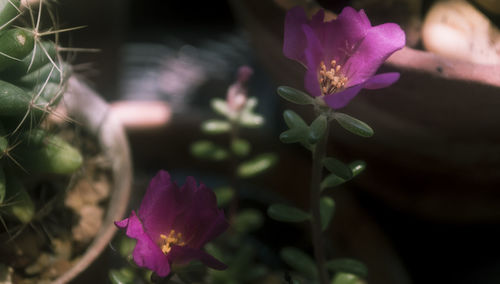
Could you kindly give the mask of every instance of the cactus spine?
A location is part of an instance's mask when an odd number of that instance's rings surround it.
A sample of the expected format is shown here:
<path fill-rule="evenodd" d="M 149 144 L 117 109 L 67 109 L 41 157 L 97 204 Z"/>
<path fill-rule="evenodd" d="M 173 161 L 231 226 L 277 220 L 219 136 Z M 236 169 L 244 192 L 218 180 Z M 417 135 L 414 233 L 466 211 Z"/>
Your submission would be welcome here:
<path fill-rule="evenodd" d="M 65 92 L 67 80 L 71 72 L 70 66 L 62 60 L 57 43 L 47 38 L 48 35 L 57 34 L 57 31 L 39 32 L 43 1 L 39 2 L 36 9 L 18 0 L 0 0 L 0 218 L 12 220 L 25 224 L 31 222 L 36 213 L 32 192 L 24 187 L 22 181 L 26 174 L 42 173 L 59 174 L 69 174 L 77 170 L 82 162 L 81 154 L 64 140 L 44 129 L 42 123 L 48 114 L 54 113 L 55 107 Z M 31 27 L 22 27 L 24 22 L 31 22 Z"/>

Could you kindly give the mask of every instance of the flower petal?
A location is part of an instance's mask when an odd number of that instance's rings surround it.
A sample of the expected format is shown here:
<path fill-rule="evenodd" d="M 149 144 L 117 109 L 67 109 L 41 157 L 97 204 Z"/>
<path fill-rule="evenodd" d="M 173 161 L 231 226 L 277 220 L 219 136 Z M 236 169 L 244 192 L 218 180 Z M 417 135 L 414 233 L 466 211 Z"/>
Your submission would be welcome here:
<path fill-rule="evenodd" d="M 126 235 L 137 240 L 136 245 L 132 254 L 134 261 L 137 265 L 154 271 L 161 277 L 167 276 L 170 272 L 170 265 L 167 256 L 163 254 L 160 248 L 143 229 L 143 225 L 133 210 L 130 216 L 127 220 Z M 117 222 L 121 225 L 125 224 L 123 222 Z"/>
<path fill-rule="evenodd" d="M 173 228 L 183 233 L 187 239 L 185 239 L 189 246 L 199 250 L 205 243 L 219 235 L 228 228 L 228 223 L 225 218 L 223 210 L 218 209 L 215 194 L 203 184 L 198 187 L 193 177 L 188 177 L 185 184 L 181 189 L 182 194 L 186 197 L 182 199 L 183 204 L 177 204 L 185 208 L 176 218 Z"/>
<path fill-rule="evenodd" d="M 369 89 L 378 89 L 387 87 L 391 85 L 397 81 L 400 77 L 400 73 L 396 72 L 387 72 L 389 73 L 384 73 L 378 74 L 372 77 L 364 84 L 364 88 Z"/>
<path fill-rule="evenodd" d="M 154 239 L 159 239 L 160 234 L 168 234 L 178 213 L 179 207 L 177 204 L 182 197 L 178 187 L 171 179 L 170 175 L 165 171 L 159 171 L 157 175 L 151 180 L 146 193 L 141 203 L 138 214 L 143 223 L 146 232 Z"/>
<path fill-rule="evenodd" d="M 178 246 L 174 245 L 169 253 L 168 252 L 168 257 L 173 265 L 182 265 L 187 264 L 191 261 L 195 260 L 199 260 L 209 267 L 219 270 L 223 270 L 227 268 L 227 266 L 207 253 L 201 250 L 197 249 L 190 248 L 185 246 Z"/>
<path fill-rule="evenodd" d="M 348 72 L 344 74 L 348 77 L 348 82 L 347 87 L 358 85 L 368 80 L 376 71 L 385 60 L 394 52 L 404 47 L 405 43 L 405 35 L 401 28 L 396 24 L 392 23 L 388 23 L 373 27 L 368 32 L 366 36 L 355 50 L 351 57 L 349 58 L 344 67 Z"/>
<path fill-rule="evenodd" d="M 159 276 L 164 277 L 170 273 L 172 262 L 184 263 L 197 258 L 208 265 L 217 269 L 222 269 L 226 266 L 201 250 L 204 244 L 227 229 L 228 225 L 222 210 L 218 209 L 215 193 L 202 184 L 198 187 L 194 178 L 188 177 L 183 187 L 179 188 L 171 179 L 169 173 L 161 171 L 152 179 L 137 215 L 133 210 L 130 217 L 114 223 L 120 228 L 126 229 L 126 235 L 137 240 L 133 253 L 134 260 L 137 265 L 155 271 Z M 165 255 L 159 245 L 161 239 L 160 234 L 169 235 L 175 233 L 174 240 L 168 242 L 173 248 Z"/>
<path fill-rule="evenodd" d="M 347 105 L 349 102 L 351 100 L 356 96 L 363 87 L 363 84 L 359 84 L 361 85 L 354 86 L 338 93 L 337 93 L 330 95 L 325 96 L 324 99 L 327 105 L 334 109 L 339 109 Z"/>
<path fill-rule="evenodd" d="M 337 19 L 326 23 L 324 23 L 324 39 L 320 38 L 325 53 L 324 56 L 327 60 L 325 60 L 325 64 L 333 59 L 337 61 L 337 64 L 344 65 L 348 58 L 356 47 L 366 35 L 371 28 L 371 24 L 363 10 L 357 11 L 350 7 L 345 7 L 339 15 Z"/>
<path fill-rule="evenodd" d="M 126 218 L 126 219 L 119 221 L 115 221 L 114 223 L 117 227 L 121 229 L 125 229 L 128 225 L 129 218 Z"/>
<path fill-rule="evenodd" d="M 216 216 L 209 216 L 214 214 L 214 212 L 210 212 L 204 213 L 208 215 L 203 219 L 209 219 L 209 221 L 203 224 L 200 224 L 200 226 L 203 226 L 202 234 L 197 234 L 197 238 L 192 240 L 192 246 L 196 248 L 197 247 L 199 248 L 204 246 L 207 242 L 215 238 L 224 232 L 228 228 L 229 224 L 226 219 L 224 213 L 222 209 L 217 209 L 216 213 L 215 211 Z"/>
<path fill-rule="evenodd" d="M 324 61 L 323 54 L 323 49 L 319 40 L 316 35 L 314 30 L 308 25 L 303 25 L 302 28 L 306 36 L 307 41 L 308 45 L 305 51 L 306 62 L 307 70 L 305 76 L 304 86 L 307 91 L 313 96 L 320 96 L 321 92 L 318 77 L 318 73 L 320 62 Z"/>
<path fill-rule="evenodd" d="M 339 22 L 341 28 L 345 32 L 349 31 L 348 38 L 352 40 L 359 40 L 363 38 L 371 27 L 371 24 L 366 14 L 362 8 L 358 13 L 353 7 L 345 6 L 339 15 L 336 21 Z"/>
<path fill-rule="evenodd" d="M 144 231 L 143 226 L 141 222 L 134 211 L 133 210 L 130 216 L 130 217 L 126 219 L 127 221 L 125 229 L 126 229 L 126 234 L 128 237 L 135 238 L 141 238 L 144 233 Z M 122 222 L 125 221 L 124 219 Z"/>
<path fill-rule="evenodd" d="M 304 33 L 301 27 L 308 22 L 306 14 L 303 8 L 298 6 L 289 10 L 286 15 L 285 19 L 283 52 L 285 56 L 289 58 L 300 62 L 305 64 L 305 60 L 304 51 L 306 48 L 307 44 Z"/>

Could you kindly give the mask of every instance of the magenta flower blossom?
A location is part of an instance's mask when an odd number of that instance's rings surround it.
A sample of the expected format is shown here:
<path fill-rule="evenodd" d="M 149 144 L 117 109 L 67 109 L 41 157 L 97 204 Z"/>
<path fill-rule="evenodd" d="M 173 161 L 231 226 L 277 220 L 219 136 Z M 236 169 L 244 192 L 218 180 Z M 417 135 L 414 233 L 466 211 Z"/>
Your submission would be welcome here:
<path fill-rule="evenodd" d="M 323 98 L 327 105 L 334 109 L 342 108 L 364 88 L 369 89 L 377 89 L 386 87 L 399 80 L 399 73 L 393 72 L 374 75 L 382 63 L 394 52 L 404 47 L 405 43 L 405 34 L 397 24 L 388 23 L 372 27 L 370 22 L 363 10 L 357 11 L 350 7 L 345 7 L 335 20 L 324 22 L 324 10 L 317 12 L 309 21 L 302 7 L 295 7 L 288 11 L 285 21 L 284 43 L 283 52 L 289 58 L 301 62 L 307 69 L 305 77 L 305 89 L 313 96 Z"/>
<path fill-rule="evenodd" d="M 238 74 L 237 81 L 231 85 L 228 89 L 226 99 L 229 110 L 236 116 L 239 111 L 244 107 L 247 101 L 247 96 L 248 90 L 247 92 L 246 84 L 249 80 L 253 73 L 253 69 L 248 66 L 241 66 L 238 70 Z"/>
<path fill-rule="evenodd" d="M 180 188 L 172 181 L 167 171 L 160 171 L 151 181 L 137 214 L 133 210 L 130 217 L 115 223 L 118 227 L 126 230 L 126 235 L 137 240 L 133 253 L 133 259 L 137 265 L 154 271 L 159 277 L 165 277 L 170 273 L 172 265 L 182 265 L 194 260 L 199 260 L 209 267 L 221 270 L 227 268 L 224 264 L 202 250 L 203 246 L 226 230 L 228 225 L 222 210 L 217 208 L 216 198 L 213 192 L 204 185 L 197 186 L 196 182 L 193 177 L 188 177 L 185 184 Z"/>

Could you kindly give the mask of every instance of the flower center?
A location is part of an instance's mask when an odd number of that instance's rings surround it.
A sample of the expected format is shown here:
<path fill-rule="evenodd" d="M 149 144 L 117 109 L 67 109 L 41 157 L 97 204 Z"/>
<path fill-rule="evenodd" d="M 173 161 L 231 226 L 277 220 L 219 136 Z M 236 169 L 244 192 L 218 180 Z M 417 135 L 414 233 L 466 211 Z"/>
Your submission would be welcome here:
<path fill-rule="evenodd" d="M 337 65 L 335 60 L 332 60 L 330 64 L 330 70 L 327 70 L 325 64 L 322 60 L 320 64 L 319 76 L 319 80 L 321 91 L 323 96 L 327 95 L 332 94 L 340 90 L 344 87 L 346 83 L 348 78 L 339 72 L 341 68 L 341 65 Z"/>
<path fill-rule="evenodd" d="M 185 242 L 182 239 L 182 233 L 178 232 L 176 234 L 175 230 L 171 230 L 168 236 L 163 234 L 160 234 L 161 242 L 161 249 L 164 254 L 166 254 L 170 252 L 172 244 L 173 245 L 185 246 Z"/>

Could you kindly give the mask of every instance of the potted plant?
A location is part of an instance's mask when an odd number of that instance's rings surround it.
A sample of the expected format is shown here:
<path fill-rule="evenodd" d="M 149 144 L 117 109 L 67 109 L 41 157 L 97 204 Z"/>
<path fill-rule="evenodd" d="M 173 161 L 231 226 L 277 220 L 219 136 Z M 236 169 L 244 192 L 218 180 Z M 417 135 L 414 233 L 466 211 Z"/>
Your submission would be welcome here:
<path fill-rule="evenodd" d="M 65 284 L 85 269 L 107 245 L 115 231 L 112 222 L 123 215 L 128 199 L 131 182 L 131 166 L 127 142 L 121 125 L 108 112 L 108 105 L 97 94 L 71 72 L 71 66 L 61 58 L 58 36 L 60 29 L 42 31 L 40 21 L 45 2 L 40 2 L 34 7 L 16 0 L 1 0 L 0 5 L 0 191 L 1 244 L 0 271 L 4 282 L 37 283 L 51 281 Z M 47 38 L 55 34 L 51 41 Z"/>
<path fill-rule="evenodd" d="M 445 221 L 461 221 L 474 222 L 488 220 L 497 220 L 499 205 L 494 196 L 500 180 L 498 173 L 500 162 L 498 147 L 498 134 L 490 129 L 497 129 L 500 121 L 496 107 L 500 85 L 498 65 L 487 65 L 450 58 L 418 48 L 420 30 L 412 28 L 411 44 L 391 56 L 382 68 L 387 71 L 398 71 L 402 73 L 401 80 L 381 96 L 377 90 L 368 96 L 358 97 L 356 103 L 347 107 L 348 112 L 365 121 L 371 121 L 370 125 L 378 131 L 371 144 L 362 146 L 354 138 L 333 130 L 332 134 L 339 144 L 335 147 L 348 155 L 355 153 L 362 155 L 368 164 L 373 165 L 373 170 L 357 182 L 365 190 L 397 208 L 404 208 L 408 212 Z M 230 1 L 237 17 L 249 32 L 257 54 L 276 82 L 288 82 L 291 86 L 301 88 L 303 69 L 301 65 L 290 61 L 281 55 L 284 12 L 296 5 L 303 5 L 311 16 L 322 7 L 327 9 L 327 17 L 334 18 L 339 4 L 333 1 L 300 1 L 277 0 L 259 3 L 250 1 Z M 410 18 L 395 14 L 388 15 L 387 9 L 377 16 L 396 19 Z M 403 184 L 410 171 L 413 176 L 410 187 Z M 381 10 L 378 1 L 364 1 L 374 4 L 376 12 Z M 391 178 L 379 178 L 388 172 L 392 172 Z M 366 9 L 367 13 L 376 17 L 366 6 L 358 6 Z M 385 157 L 380 154 L 389 151 L 394 154 Z M 448 204 L 445 211 L 441 203 Z M 443 187 L 443 179 L 448 181 Z"/>
<path fill-rule="evenodd" d="M 379 94 L 375 91 L 356 98 L 354 103 L 345 108 L 346 112 L 370 123 L 376 133 L 368 144 L 334 129 L 330 134 L 335 140 L 334 150 L 346 157 L 363 157 L 370 169 L 344 191 L 334 193 L 352 203 L 338 202 L 346 207 L 338 210 L 336 228 L 338 233 L 337 240 L 349 240 L 350 244 L 342 247 L 361 256 L 371 271 L 372 281 L 383 283 L 408 283 L 410 277 L 425 279 L 434 273 L 430 270 L 421 271 L 418 267 L 426 257 L 450 265 L 446 268 L 440 265 L 439 272 L 449 281 L 461 278 L 470 279 L 484 273 L 483 265 L 480 271 L 471 271 L 468 278 L 462 275 L 451 277 L 458 267 L 467 267 L 474 262 L 466 259 L 488 258 L 487 254 L 463 233 L 469 230 L 478 237 L 478 242 L 485 247 L 494 243 L 493 238 L 489 242 L 475 230 L 483 225 L 492 231 L 498 221 L 499 203 L 496 192 L 499 182 L 498 132 L 492 131 L 500 125 L 496 108 L 500 83 L 498 65 L 479 64 L 468 60 L 451 59 L 409 43 L 406 47 L 391 56 L 381 69 L 401 72 L 401 79 L 392 87 Z M 237 16 L 250 33 L 257 54 L 276 81 L 300 88 L 303 84 L 303 66 L 285 59 L 281 54 L 282 50 L 283 19 L 286 11 L 295 5 L 303 5 L 310 16 L 323 6 L 328 16 L 333 17 L 342 3 L 331 1 L 299 1 L 278 0 L 258 3 L 250 1 L 231 1 Z M 400 8 L 395 2 L 407 4 L 422 1 L 354 1 L 374 4 L 382 12 L 379 16 L 389 18 L 402 16 L 381 8 L 385 5 Z M 468 255 L 462 254 L 458 257 L 446 249 L 449 239 L 455 239 L 457 244 L 449 244 L 453 249 L 466 240 L 472 244 Z M 422 236 L 438 226 L 443 231 L 423 240 Z M 463 18 L 457 18 L 461 28 L 467 27 Z M 365 6 L 356 6 L 365 9 L 367 14 L 376 15 Z M 437 267 L 437 261 L 427 267 Z M 453 1 L 430 1 L 440 3 Z M 492 35 L 497 33 L 492 27 Z M 406 228 L 399 224 L 409 224 Z M 449 18 L 439 17 L 444 21 Z"/>

